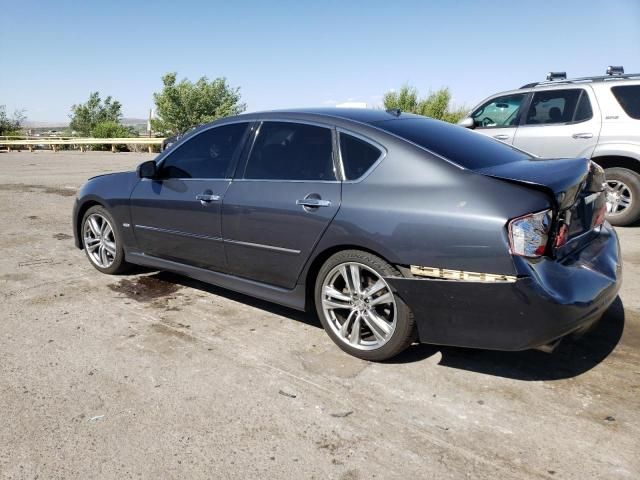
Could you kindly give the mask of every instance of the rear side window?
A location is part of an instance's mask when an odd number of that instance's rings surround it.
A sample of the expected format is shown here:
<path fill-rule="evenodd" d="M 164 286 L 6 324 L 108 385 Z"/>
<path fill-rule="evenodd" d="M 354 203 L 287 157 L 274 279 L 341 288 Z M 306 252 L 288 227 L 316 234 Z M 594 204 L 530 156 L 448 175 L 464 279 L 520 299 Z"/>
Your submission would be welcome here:
<path fill-rule="evenodd" d="M 412 118 L 375 122 L 374 125 L 408 140 L 437 154 L 465 168 L 475 170 L 513 162 L 532 159 L 531 155 L 498 141 L 463 127 L 425 118 Z"/>
<path fill-rule="evenodd" d="M 617 100 L 627 115 L 634 119 L 640 119 L 640 85 L 627 85 L 625 86 L 620 86 L 612 87 L 612 91 Z"/>
<path fill-rule="evenodd" d="M 380 157 L 382 153 L 378 148 L 367 142 L 345 133 L 340 133 L 340 152 L 346 179 L 353 180 L 360 178 L 363 174 L 367 172 Z"/>
<path fill-rule="evenodd" d="M 557 90 L 536 92 L 534 95 L 526 117 L 525 124 L 531 125 L 562 124 L 587 120 L 592 117 L 591 106 L 586 92 L 582 89 L 567 89 L 565 90 Z"/>
<path fill-rule="evenodd" d="M 247 123 L 238 123 L 211 128 L 204 131 L 187 140 L 168 155 L 162 163 L 160 169 L 160 177 L 165 178 L 229 178 L 233 157 L 238 151 L 241 142 L 248 125 Z"/>
<path fill-rule="evenodd" d="M 335 180 L 332 151 L 332 138 L 331 129 L 310 125 L 285 122 L 264 122 L 261 126 L 246 166 L 244 178 L 249 179 L 326 181 Z"/>

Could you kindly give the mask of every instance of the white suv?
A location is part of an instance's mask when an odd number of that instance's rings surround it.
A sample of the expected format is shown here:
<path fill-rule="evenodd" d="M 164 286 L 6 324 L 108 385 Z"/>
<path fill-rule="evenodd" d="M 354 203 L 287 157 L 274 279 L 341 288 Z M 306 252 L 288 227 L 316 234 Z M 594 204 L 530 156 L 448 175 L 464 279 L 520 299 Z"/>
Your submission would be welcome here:
<path fill-rule="evenodd" d="M 548 74 L 547 81 L 528 84 L 517 90 L 505 92 L 489 97 L 472 110 L 469 116 L 461 121 L 462 125 L 544 158 L 586 157 L 591 159 L 605 169 L 607 178 L 607 200 L 608 220 L 615 225 L 622 226 L 632 224 L 640 218 L 640 74 L 624 74 L 622 67 L 608 67 L 606 76 L 567 79 L 563 71 Z"/>

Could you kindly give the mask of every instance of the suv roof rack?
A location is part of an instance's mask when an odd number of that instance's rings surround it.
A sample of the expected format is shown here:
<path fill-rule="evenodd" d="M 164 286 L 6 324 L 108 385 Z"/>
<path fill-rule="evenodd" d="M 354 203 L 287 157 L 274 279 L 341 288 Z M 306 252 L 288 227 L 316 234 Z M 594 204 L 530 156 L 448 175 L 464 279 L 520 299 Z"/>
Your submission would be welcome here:
<path fill-rule="evenodd" d="M 523 85 L 520 89 L 529 88 L 540 86 L 560 84 L 582 83 L 589 82 L 601 82 L 621 79 L 640 78 L 640 73 L 625 74 L 622 66 L 609 66 L 607 69 L 607 75 L 601 76 L 597 76 L 583 77 L 571 79 L 566 79 L 566 72 L 550 72 L 547 76 L 547 80 L 545 81 L 534 82 Z"/>

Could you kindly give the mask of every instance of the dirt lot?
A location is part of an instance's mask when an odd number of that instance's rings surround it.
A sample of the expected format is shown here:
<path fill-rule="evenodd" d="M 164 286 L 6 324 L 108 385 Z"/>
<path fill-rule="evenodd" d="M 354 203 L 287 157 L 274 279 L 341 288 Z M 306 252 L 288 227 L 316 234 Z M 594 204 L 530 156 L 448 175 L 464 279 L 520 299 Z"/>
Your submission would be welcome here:
<path fill-rule="evenodd" d="M 347 356 L 334 346 L 313 317 L 170 274 L 149 272 L 115 278 L 99 274 L 71 241 L 70 215 L 76 189 L 93 174 L 132 168 L 150 155 L 98 153 L 49 153 L 0 153 L 0 478 L 27 478 L 438 478 L 506 479 L 527 478 L 640 478 L 640 228 L 618 229 L 624 249 L 625 281 L 621 295 L 594 331 L 578 340 L 567 341 L 552 355 L 536 352 L 503 353 L 416 345 L 394 362 L 375 365 Z"/>

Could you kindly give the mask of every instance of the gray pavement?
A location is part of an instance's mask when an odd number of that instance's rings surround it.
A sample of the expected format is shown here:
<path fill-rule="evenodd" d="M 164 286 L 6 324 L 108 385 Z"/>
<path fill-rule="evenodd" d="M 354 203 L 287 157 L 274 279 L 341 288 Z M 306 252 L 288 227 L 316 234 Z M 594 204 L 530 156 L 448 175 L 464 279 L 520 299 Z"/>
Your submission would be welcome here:
<path fill-rule="evenodd" d="M 38 151 L 0 154 L 0 478 L 306 478 L 367 479 L 371 478 L 574 479 L 640 479 L 640 228 L 618 228 L 623 248 L 625 277 L 620 297 L 594 331 L 579 339 L 565 341 L 553 355 L 533 351 L 508 353 L 417 345 L 391 363 L 369 363 L 344 355 L 328 338 L 313 315 L 300 313 L 167 273 L 144 271 L 121 277 L 100 275 L 72 244 L 70 218 L 75 191 L 90 175 L 132 168 L 152 155 Z"/>

